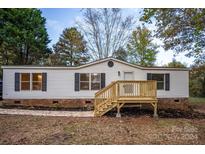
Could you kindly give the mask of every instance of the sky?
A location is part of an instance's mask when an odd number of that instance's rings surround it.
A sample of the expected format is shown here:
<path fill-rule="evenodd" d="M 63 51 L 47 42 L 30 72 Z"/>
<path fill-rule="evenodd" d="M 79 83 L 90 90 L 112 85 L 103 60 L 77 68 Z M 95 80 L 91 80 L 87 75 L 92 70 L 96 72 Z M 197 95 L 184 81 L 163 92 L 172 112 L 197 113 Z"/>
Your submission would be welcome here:
<path fill-rule="evenodd" d="M 59 8 L 55 9 L 51 8 L 47 8 L 45 9 L 40 9 L 42 12 L 42 16 L 46 18 L 46 26 L 49 37 L 49 38 L 51 41 L 49 45 L 50 48 L 51 46 L 57 42 L 64 29 L 70 27 L 75 26 L 76 21 L 81 19 L 83 18 L 82 13 L 82 9 L 78 8 Z M 159 52 L 157 55 L 156 65 L 161 66 L 162 66 L 172 61 L 174 56 L 173 52 L 171 51 L 164 51 L 163 48 L 159 48 Z M 189 66 L 192 64 L 194 59 L 193 58 L 189 58 L 185 56 L 184 57 L 185 53 L 182 53 L 175 56 L 176 60 L 186 64 Z M 132 15 L 137 19 L 139 18 L 141 10 L 139 9 L 133 9 L 129 8 L 131 9 L 123 9 L 123 15 Z M 149 27 L 149 29 L 154 29 L 153 25 Z M 160 41 L 159 40 L 155 40 L 155 42 L 160 43 Z M 136 26 L 140 24 L 138 21 L 136 24 Z"/>

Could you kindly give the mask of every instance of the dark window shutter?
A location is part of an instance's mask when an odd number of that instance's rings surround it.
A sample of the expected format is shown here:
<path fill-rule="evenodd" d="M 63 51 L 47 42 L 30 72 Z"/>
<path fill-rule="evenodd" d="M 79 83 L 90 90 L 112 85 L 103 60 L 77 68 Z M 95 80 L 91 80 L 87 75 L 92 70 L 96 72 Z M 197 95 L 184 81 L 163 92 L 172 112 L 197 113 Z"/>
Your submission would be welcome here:
<path fill-rule="evenodd" d="M 151 73 L 147 73 L 147 80 L 152 80 Z"/>
<path fill-rule="evenodd" d="M 47 91 L 47 73 L 42 73 L 42 91 Z"/>
<path fill-rule="evenodd" d="M 170 90 L 170 74 L 165 74 L 165 90 L 168 91 Z"/>
<path fill-rule="evenodd" d="M 105 87 L 105 73 L 101 73 L 101 89 Z"/>
<path fill-rule="evenodd" d="M 15 73 L 15 91 L 20 91 L 20 73 Z"/>
<path fill-rule="evenodd" d="M 75 73 L 75 80 L 74 83 L 75 81 L 74 86 L 75 91 L 79 91 L 80 87 L 80 74 L 79 73 Z"/>

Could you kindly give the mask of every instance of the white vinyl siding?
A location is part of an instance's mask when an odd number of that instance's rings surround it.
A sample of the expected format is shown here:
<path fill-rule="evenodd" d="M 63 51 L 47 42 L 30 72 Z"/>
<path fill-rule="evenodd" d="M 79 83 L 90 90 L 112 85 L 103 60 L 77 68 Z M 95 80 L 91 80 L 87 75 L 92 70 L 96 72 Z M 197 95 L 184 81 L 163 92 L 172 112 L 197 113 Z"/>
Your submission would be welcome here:
<path fill-rule="evenodd" d="M 189 71 L 161 70 L 142 70 L 138 68 L 130 66 L 114 61 L 114 66 L 109 68 L 107 64 L 108 60 L 104 62 L 100 63 L 88 67 L 84 67 L 79 69 L 49 69 L 39 68 L 13 69 L 11 68 L 7 69 L 3 69 L 3 98 L 6 99 L 73 99 L 90 98 L 94 98 L 95 94 L 98 90 L 86 90 L 74 91 L 74 86 L 75 72 L 82 73 L 105 73 L 105 87 L 113 81 L 120 80 L 124 80 L 124 72 L 133 72 L 134 80 L 147 80 L 147 73 L 158 73 L 163 74 L 170 73 L 170 90 L 168 91 L 162 90 L 158 90 L 157 93 L 158 98 L 188 97 L 189 95 L 189 87 L 188 89 L 189 81 L 188 77 Z M 15 72 L 26 73 L 41 73 L 43 72 L 47 73 L 47 91 L 43 92 L 38 90 L 26 91 L 15 91 L 14 87 L 14 83 Z"/>
<path fill-rule="evenodd" d="M 161 73 L 165 74 L 169 73 L 170 75 L 170 90 L 166 91 L 167 90 L 157 90 L 157 97 L 160 98 L 166 98 L 189 97 L 189 71 L 176 71 L 158 70 L 147 70 L 146 73 L 161 74 Z"/>

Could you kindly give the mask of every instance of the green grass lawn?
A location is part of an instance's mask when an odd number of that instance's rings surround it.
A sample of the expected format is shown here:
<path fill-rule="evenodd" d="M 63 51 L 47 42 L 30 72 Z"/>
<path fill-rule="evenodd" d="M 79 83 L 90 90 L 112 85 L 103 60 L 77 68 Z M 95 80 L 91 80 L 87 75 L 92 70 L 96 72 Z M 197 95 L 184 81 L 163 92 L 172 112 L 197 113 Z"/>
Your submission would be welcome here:
<path fill-rule="evenodd" d="M 204 98 L 200 97 L 189 97 L 189 102 L 194 105 L 201 105 L 205 104 L 205 96 Z"/>

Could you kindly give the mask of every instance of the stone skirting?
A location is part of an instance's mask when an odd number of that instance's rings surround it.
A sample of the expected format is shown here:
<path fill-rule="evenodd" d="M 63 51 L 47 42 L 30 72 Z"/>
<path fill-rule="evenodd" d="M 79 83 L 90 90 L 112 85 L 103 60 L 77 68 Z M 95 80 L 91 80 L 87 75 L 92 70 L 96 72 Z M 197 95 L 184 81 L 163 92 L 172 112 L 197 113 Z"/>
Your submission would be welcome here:
<path fill-rule="evenodd" d="M 30 107 L 45 107 L 64 108 L 87 108 L 92 109 L 94 105 L 94 99 L 14 99 L 16 100 L 11 99 L 7 99 L 3 101 L 3 105 L 6 106 L 11 106 Z M 158 109 L 172 109 L 185 110 L 189 110 L 189 107 L 188 98 L 158 98 Z M 151 108 L 153 107 L 148 104 L 142 104 L 142 108 Z"/>

